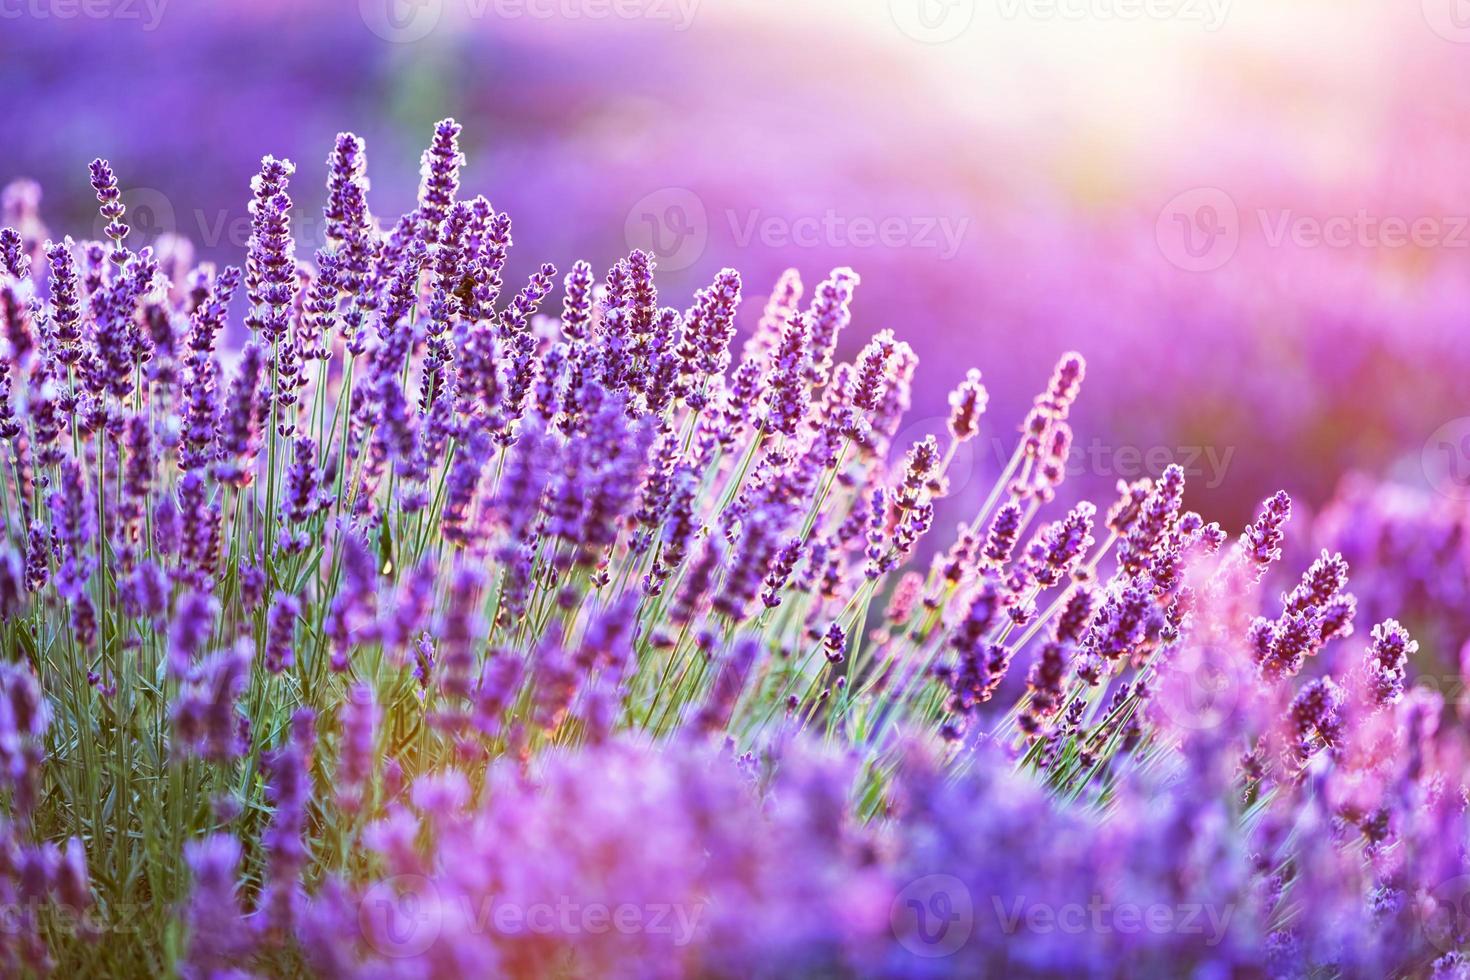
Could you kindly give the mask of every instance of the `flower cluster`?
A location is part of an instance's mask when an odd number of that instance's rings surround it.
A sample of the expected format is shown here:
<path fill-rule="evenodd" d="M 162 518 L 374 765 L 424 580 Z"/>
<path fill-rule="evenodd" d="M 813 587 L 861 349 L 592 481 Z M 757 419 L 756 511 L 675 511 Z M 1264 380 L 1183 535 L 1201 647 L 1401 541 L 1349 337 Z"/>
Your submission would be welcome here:
<path fill-rule="evenodd" d="M 839 267 L 805 295 L 800 272 L 785 273 L 737 348 L 747 283 L 724 268 L 681 309 L 656 288 L 654 256 L 634 250 L 599 278 L 585 261 L 506 283 L 511 217 L 460 189 L 459 125 L 436 126 L 415 209 L 385 225 L 369 210 L 364 141 L 343 133 L 327 158 L 326 243 L 307 259 L 292 236 L 294 163 L 266 156 L 251 185 L 249 250 L 240 268 L 188 263 L 181 242 L 133 243 L 116 177 L 105 160 L 90 169 L 108 244 L 0 232 L 2 539 L 0 543 L 0 897 L 31 910 L 4 954 L 6 968 L 222 975 L 745 974 L 776 955 L 798 972 L 904 974 L 924 965 L 909 882 L 943 872 L 960 886 L 972 917 L 1015 902 L 1229 908 L 1208 937 L 1097 926 L 1076 944 L 1003 926 L 951 951 L 976 969 L 1113 974 L 1118 970 L 1359 973 L 1424 966 L 1435 942 L 1405 925 L 1465 863 L 1461 740 L 1436 731 L 1437 705 L 1407 687 L 1415 639 L 1387 618 L 1356 648 L 1345 557 L 1327 551 L 1276 604 L 1259 594 L 1281 558 L 1292 502 L 1278 493 L 1237 541 L 1187 507 L 1183 468 L 1120 486 L 1112 502 L 1058 505 L 1086 363 L 1067 352 L 1038 393 L 996 483 L 949 543 L 930 540 L 957 448 L 983 431 L 989 395 L 975 370 L 953 392 L 944 436 L 898 443 L 918 370 L 914 350 L 887 330 L 853 343 L 860 277 Z M 58 905 L 96 912 L 96 929 L 62 930 L 46 917 Z M 130 931 L 102 944 L 96 932 L 126 915 Z"/>

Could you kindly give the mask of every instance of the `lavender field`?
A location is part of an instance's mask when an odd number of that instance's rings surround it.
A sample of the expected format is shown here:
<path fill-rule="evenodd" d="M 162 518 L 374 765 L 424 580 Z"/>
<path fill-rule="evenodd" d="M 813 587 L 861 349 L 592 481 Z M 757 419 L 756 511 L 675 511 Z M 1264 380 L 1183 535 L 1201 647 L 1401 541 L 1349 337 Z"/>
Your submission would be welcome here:
<path fill-rule="evenodd" d="M 905 3 L 718 6 L 697 0 L 378 0 L 185 6 L 182 0 L 0 0 L 0 77 L 7 89 L 0 186 L 0 977 L 1470 977 L 1470 169 L 1470 28 L 1436 0 L 1394 15 L 1366 3 Z"/>

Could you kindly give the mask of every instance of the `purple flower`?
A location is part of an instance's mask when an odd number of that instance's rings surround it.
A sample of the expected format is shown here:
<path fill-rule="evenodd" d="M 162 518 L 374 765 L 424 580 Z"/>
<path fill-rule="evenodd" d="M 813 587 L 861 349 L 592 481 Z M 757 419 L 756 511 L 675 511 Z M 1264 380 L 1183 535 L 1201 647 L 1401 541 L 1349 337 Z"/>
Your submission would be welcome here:
<path fill-rule="evenodd" d="M 897 343 L 891 330 L 884 330 L 874 336 L 860 353 L 853 397 L 853 406 L 868 413 L 875 413 L 879 408 L 887 389 L 894 381 L 890 366 L 897 352 Z"/>
<path fill-rule="evenodd" d="M 44 524 L 38 520 L 32 520 L 27 541 L 25 572 L 26 588 L 33 593 L 39 593 L 46 585 L 50 577 L 51 539 Z"/>
<path fill-rule="evenodd" d="M 228 833 L 217 833 L 185 843 L 184 857 L 194 879 L 183 917 L 188 936 L 187 951 L 178 971 L 187 980 L 209 980 L 245 968 L 252 946 L 251 932 L 243 923 L 236 891 L 241 853 L 240 842 Z"/>
<path fill-rule="evenodd" d="M 532 712 L 532 722 L 546 734 L 553 734 L 561 725 L 568 713 L 584 678 L 584 672 L 560 643 L 549 637 L 538 646 L 532 661 L 532 683 L 536 692 Z"/>
<path fill-rule="evenodd" d="M 563 335 L 571 341 L 584 340 L 589 334 L 592 317 L 592 291 L 595 281 L 591 266 L 586 261 L 576 261 L 564 281 L 564 295 L 561 327 Z"/>
<path fill-rule="evenodd" d="M 328 158 L 328 200 L 324 210 L 328 241 L 341 243 L 343 270 L 352 280 L 343 280 L 348 293 L 357 293 L 354 283 L 367 274 L 366 261 L 371 257 L 360 251 L 374 228 L 366 204 L 366 154 L 364 141 L 354 134 L 344 132 L 337 135 L 333 151 Z"/>
<path fill-rule="evenodd" d="M 948 425 L 952 438 L 958 442 L 965 442 L 978 434 L 979 421 L 988 404 L 988 393 L 981 381 L 981 371 L 972 368 L 967 372 L 966 379 L 949 395 L 950 413 Z"/>
<path fill-rule="evenodd" d="M 684 328 L 679 353 L 687 385 L 685 398 L 691 409 L 698 411 L 709 403 L 708 387 L 710 378 L 723 375 L 730 358 L 729 347 L 735 331 L 735 316 L 741 299 L 741 277 L 736 270 L 727 268 L 720 271 L 711 286 L 699 291 L 692 307 L 684 314 Z"/>
<path fill-rule="evenodd" d="M 24 563 L 22 558 L 14 549 L 7 547 L 0 547 L 0 620 L 9 619 L 23 610 L 27 590 L 25 582 Z"/>
<path fill-rule="evenodd" d="M 1403 696 L 1409 659 L 1418 651 L 1418 643 L 1411 638 L 1407 630 L 1393 619 L 1388 619 L 1372 628 L 1372 641 L 1365 655 L 1364 664 L 1369 696 L 1374 705 L 1381 708 L 1398 702 Z"/>
<path fill-rule="evenodd" d="M 525 673 L 525 662 L 517 655 L 503 651 L 498 651 L 487 657 L 474 693 L 474 724 L 486 737 L 496 737 L 502 733 L 504 717 L 520 689 Z"/>
<path fill-rule="evenodd" d="M 1076 506 L 1065 519 L 1054 523 L 1047 528 L 1042 539 L 1044 551 L 1042 559 L 1035 567 L 1037 584 L 1044 588 L 1054 585 L 1070 575 L 1077 564 L 1095 542 L 1092 535 L 1093 521 L 1096 510 L 1093 504 L 1084 501 Z"/>
<path fill-rule="evenodd" d="M 1291 498 L 1283 491 L 1279 491 L 1264 503 L 1257 520 L 1246 528 L 1239 541 L 1239 553 L 1254 571 L 1257 580 L 1262 577 L 1271 564 L 1280 557 L 1285 524 L 1291 517 Z"/>
<path fill-rule="evenodd" d="M 23 238 L 13 227 L 0 228 L 0 270 L 16 281 L 28 278 L 31 258 L 25 251 Z M 17 351 L 16 356 L 22 355 L 25 351 Z"/>
<path fill-rule="evenodd" d="M 1066 678 L 1070 650 L 1060 642 L 1048 642 L 1043 645 L 1037 660 L 1027 675 L 1027 686 L 1030 697 L 1025 712 L 1017 720 L 1024 732 L 1033 735 L 1038 734 L 1044 722 L 1054 716 L 1061 708 L 1064 695 L 1063 684 Z"/>
<path fill-rule="evenodd" d="M 98 627 L 96 610 L 90 595 L 82 591 L 72 600 L 70 625 L 72 634 L 77 644 L 85 651 L 90 652 L 94 647 Z"/>
<path fill-rule="evenodd" d="M 264 666 L 269 673 L 278 674 L 291 668 L 294 663 L 294 637 L 296 622 L 302 612 L 301 604 L 297 597 L 278 591 L 274 596 L 268 616 L 264 657 Z"/>
<path fill-rule="evenodd" d="M 1348 581 L 1348 566 L 1341 554 L 1329 555 L 1324 549 L 1320 558 L 1315 561 L 1289 595 L 1283 596 L 1284 613 L 1299 613 L 1309 608 L 1323 609 L 1336 598 Z"/>
<path fill-rule="evenodd" d="M 410 789 L 410 795 L 413 805 L 428 816 L 444 819 L 461 812 L 470 799 L 470 789 L 467 779 L 461 771 L 451 769 L 422 776 L 415 780 Z"/>
<path fill-rule="evenodd" d="M 266 884 L 259 904 L 266 928 L 285 935 L 291 928 L 302 893 L 299 878 L 309 856 L 304 837 L 307 827 L 307 808 L 311 795 L 310 765 L 315 738 L 315 714 L 308 708 L 301 708 L 292 716 L 288 739 L 283 746 L 265 755 L 266 795 L 275 810 L 262 839 L 267 856 Z"/>
<path fill-rule="evenodd" d="M 1081 640 L 1097 606 L 1097 594 L 1091 589 L 1079 586 L 1070 593 L 1054 624 L 1054 636 L 1058 642 L 1077 642 Z"/>
<path fill-rule="evenodd" d="M 290 227 L 291 201 L 287 193 L 287 185 L 296 168 L 291 162 L 266 155 L 261 162 L 261 170 L 251 181 L 252 199 L 249 207 L 252 231 L 245 271 L 245 283 L 251 309 L 246 318 L 247 327 L 263 333 L 268 344 L 285 336 L 293 302 L 299 286 L 294 257 L 294 241 Z"/>
<path fill-rule="evenodd" d="M 1023 513 L 1020 505 L 1012 501 L 1003 505 L 996 513 L 992 520 L 982 555 L 985 565 L 992 569 L 998 570 L 1009 562 L 1018 539 Z"/>
<path fill-rule="evenodd" d="M 359 812 L 367 800 L 375 767 L 377 730 L 380 712 L 371 688 L 365 684 L 356 684 L 350 688 L 347 699 L 343 706 L 336 783 L 339 804 L 349 812 Z"/>
<path fill-rule="evenodd" d="M 252 465 L 258 448 L 258 428 L 264 364 L 264 356 L 259 345 L 251 341 L 242 349 L 238 372 L 231 384 L 217 432 L 215 478 L 223 483 L 247 487 L 253 479 Z"/>
<path fill-rule="evenodd" d="M 765 395 L 768 407 L 765 423 L 766 430 L 791 438 L 795 436 L 809 409 L 810 393 L 809 387 L 810 355 L 808 348 L 810 330 L 806 318 L 795 314 L 787 324 L 773 358 L 773 364 Z"/>
<path fill-rule="evenodd" d="M 49 280 L 52 336 L 57 360 L 64 365 L 75 365 L 83 356 L 81 325 L 82 316 L 81 301 L 78 293 L 79 285 L 70 237 L 59 243 L 47 242 L 45 248 L 49 264 Z"/>
<path fill-rule="evenodd" d="M 332 645 L 332 669 L 338 671 L 346 670 L 355 634 L 371 625 L 377 607 L 377 569 L 371 552 L 355 533 L 348 532 L 343 534 L 338 555 L 341 571 L 341 587 L 332 601 L 324 625 L 325 632 Z"/>
<path fill-rule="evenodd" d="M 166 613 L 171 587 L 166 574 L 154 561 L 144 559 L 139 562 L 129 577 L 120 585 L 123 605 L 130 615 L 158 620 Z"/>
<path fill-rule="evenodd" d="M 213 596 L 197 591 L 185 592 L 176 605 L 169 637 L 169 664 L 171 675 L 180 678 L 187 676 L 191 671 L 196 660 L 211 638 L 219 612 L 219 604 Z"/>
<path fill-rule="evenodd" d="M 104 232 L 114 243 L 114 261 L 120 261 L 124 249 L 123 242 L 131 230 L 122 220 L 126 210 L 121 201 L 121 191 L 108 161 L 96 158 L 90 165 L 91 183 L 97 197 L 101 217 L 108 222 Z"/>
<path fill-rule="evenodd" d="M 1306 682 L 1292 701 L 1288 712 L 1289 758 L 1298 767 L 1304 766 L 1309 759 L 1324 747 L 1334 752 L 1341 747 L 1344 734 L 1342 709 L 1345 698 L 1343 690 L 1328 675 Z"/>
<path fill-rule="evenodd" d="M 303 523 L 323 510 L 331 503 L 330 493 L 324 488 L 320 470 L 317 464 L 317 446 L 311 438 L 299 437 L 293 443 L 293 461 L 285 473 L 285 494 L 281 506 L 284 519 L 292 523 Z"/>
<path fill-rule="evenodd" d="M 247 747 L 242 740 L 241 717 L 236 705 L 247 685 L 254 644 L 249 640 L 243 640 L 233 648 L 219 651 L 205 658 L 190 674 L 173 705 L 171 715 L 173 726 L 172 749 L 181 756 L 193 755 L 215 762 L 226 762 L 243 754 Z"/>
<path fill-rule="evenodd" d="M 690 719 L 689 728 L 704 738 L 727 729 L 760 651 L 760 642 L 756 637 L 748 636 L 738 640 L 722 661 L 706 700 Z"/>
<path fill-rule="evenodd" d="M 451 574 L 450 589 L 442 608 L 441 618 L 435 633 L 439 641 L 443 688 L 450 697 L 463 698 L 469 695 L 473 677 L 476 648 L 483 638 L 487 627 L 481 612 L 484 572 L 472 563 L 456 564 Z"/>
<path fill-rule="evenodd" d="M 1086 364 L 1082 354 L 1073 351 L 1066 353 L 1060 358 L 1049 383 L 1047 391 L 1037 399 L 1037 406 L 1046 410 L 1054 420 L 1063 420 L 1068 417 L 1070 407 L 1076 398 L 1085 375 Z"/>
<path fill-rule="evenodd" d="M 1182 502 L 1185 479 L 1183 469 L 1177 464 L 1170 464 L 1143 503 L 1136 520 L 1132 522 L 1120 546 L 1119 565 L 1130 574 L 1137 574 L 1152 563 L 1179 515 Z"/>
<path fill-rule="evenodd" d="M 851 268 L 844 267 L 833 270 L 829 277 L 818 285 L 813 294 L 807 315 L 810 323 L 811 359 L 808 370 L 811 381 L 817 385 L 825 384 L 829 376 L 837 343 L 841 332 L 851 320 L 850 305 L 855 288 L 862 280 Z"/>
<path fill-rule="evenodd" d="M 64 598 L 75 601 L 81 594 L 92 573 L 94 562 L 91 546 L 95 534 L 96 516 L 92 499 L 84 482 L 80 465 L 71 459 L 62 463 L 60 488 L 49 496 L 52 536 L 60 550 L 61 564 L 56 576 L 57 591 Z"/>
<path fill-rule="evenodd" d="M 439 227 L 449 213 L 459 186 L 459 170 L 465 160 L 457 141 L 462 128 L 452 117 L 437 122 L 431 145 L 422 155 L 420 168 L 421 180 L 419 191 L 419 214 L 423 222 L 426 240 L 432 243 L 437 241 Z"/>

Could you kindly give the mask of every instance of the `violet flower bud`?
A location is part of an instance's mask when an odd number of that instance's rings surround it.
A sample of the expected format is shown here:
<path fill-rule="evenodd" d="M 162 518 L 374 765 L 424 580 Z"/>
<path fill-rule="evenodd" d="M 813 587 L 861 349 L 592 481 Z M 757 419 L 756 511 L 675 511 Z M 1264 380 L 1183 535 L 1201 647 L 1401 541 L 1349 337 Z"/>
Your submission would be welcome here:
<path fill-rule="evenodd" d="M 1388 619 L 1372 628 L 1372 641 L 1365 655 L 1364 665 L 1369 695 L 1374 705 L 1379 708 L 1398 702 L 1403 697 L 1409 659 L 1418 651 L 1418 643 L 1411 638 L 1407 630 L 1395 620 Z"/>

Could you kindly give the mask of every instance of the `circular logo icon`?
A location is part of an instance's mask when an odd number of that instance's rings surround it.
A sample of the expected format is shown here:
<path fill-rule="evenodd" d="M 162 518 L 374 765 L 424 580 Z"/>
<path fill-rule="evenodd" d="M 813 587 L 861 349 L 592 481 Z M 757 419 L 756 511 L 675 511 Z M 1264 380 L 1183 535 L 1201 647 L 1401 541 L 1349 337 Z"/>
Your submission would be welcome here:
<path fill-rule="evenodd" d="M 364 23 L 372 33 L 391 43 L 411 43 L 427 37 L 438 24 L 443 11 L 443 0 L 359 0 L 360 15 Z"/>
<path fill-rule="evenodd" d="M 1444 496 L 1458 500 L 1470 500 L 1470 415 L 1449 421 L 1439 427 L 1426 442 L 1421 452 L 1421 465 L 1426 478 L 1431 487 Z"/>
<path fill-rule="evenodd" d="M 419 956 L 438 940 L 442 926 L 442 916 L 437 889 L 428 878 L 417 875 L 396 875 L 373 884 L 364 893 L 358 911 L 359 928 L 367 944 L 380 955 L 397 958 Z"/>
<path fill-rule="evenodd" d="M 1238 666 L 1226 657 L 1217 655 L 1191 644 L 1179 649 L 1162 672 L 1155 702 L 1167 719 L 1180 728 L 1193 731 L 1202 731 L 1217 728 L 1232 716 L 1239 703 L 1243 686 Z"/>
<path fill-rule="evenodd" d="M 629 249 L 643 249 L 654 254 L 661 269 L 672 272 L 688 268 L 702 256 L 708 242 L 708 221 L 703 201 L 693 192 L 683 187 L 666 187 L 645 195 L 629 210 L 625 223 L 625 240 Z"/>
<path fill-rule="evenodd" d="M 941 44 L 958 38 L 970 27 L 976 12 L 976 0 L 889 0 L 890 16 L 899 30 L 912 39 L 924 44 Z"/>
<path fill-rule="evenodd" d="M 1239 212 L 1233 200 L 1226 192 L 1217 188 L 1198 188 L 1176 195 L 1163 207 L 1156 222 L 1156 242 L 1165 259 L 1180 269 L 1192 272 L 1207 272 L 1221 268 L 1233 257 L 1239 245 L 1240 233 Z"/>
<path fill-rule="evenodd" d="M 931 874 L 915 880 L 902 889 L 893 900 L 890 911 L 890 923 L 894 936 L 905 949 L 917 956 L 928 958 L 950 956 L 964 946 L 971 936 L 974 926 L 974 912 L 972 896 L 968 888 L 960 879 L 948 874 Z"/>
<path fill-rule="evenodd" d="M 987 433 L 983 429 L 980 434 L 956 445 L 943 474 L 943 498 L 960 498 L 987 465 L 997 470 L 1003 467 L 1005 460 L 996 458 L 1003 452 L 1008 455 L 1011 447 L 1002 448 L 999 440 L 986 438 Z M 906 455 L 913 445 L 928 436 L 934 436 L 942 453 L 948 449 L 951 438 L 947 426 L 949 415 L 919 418 L 907 422 L 890 442 L 890 463 L 895 466 L 901 466 Z M 985 453 L 991 454 L 989 459 L 983 459 Z"/>
<path fill-rule="evenodd" d="M 121 190 L 120 199 L 126 210 L 122 221 L 131 229 L 126 244 L 135 250 L 143 246 L 155 244 L 161 235 L 178 233 L 174 209 L 170 201 L 161 191 L 146 187 Z M 97 241 L 107 241 L 106 229 L 108 222 L 99 214 L 94 221 L 93 236 Z"/>
<path fill-rule="evenodd" d="M 1460 44 L 1470 43 L 1470 0 L 1421 0 L 1422 12 L 1426 22 L 1432 31 L 1443 39 Z"/>
<path fill-rule="evenodd" d="M 1461 875 L 1446 880 L 1429 892 L 1419 909 L 1422 929 L 1427 940 L 1436 948 L 1445 953 L 1461 949 L 1470 941 L 1470 875 Z"/>

